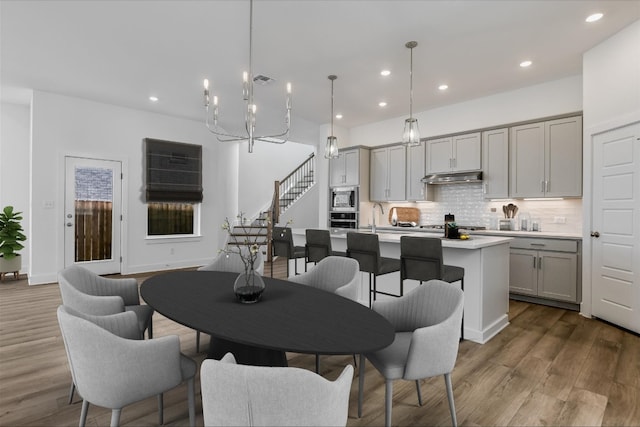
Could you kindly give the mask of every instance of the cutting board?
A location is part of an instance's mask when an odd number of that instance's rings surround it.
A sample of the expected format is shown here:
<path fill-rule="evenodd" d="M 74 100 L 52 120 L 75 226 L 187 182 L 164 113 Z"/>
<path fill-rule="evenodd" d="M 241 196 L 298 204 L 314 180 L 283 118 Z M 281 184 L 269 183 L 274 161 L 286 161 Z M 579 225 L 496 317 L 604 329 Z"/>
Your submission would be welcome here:
<path fill-rule="evenodd" d="M 394 208 L 395 209 L 398 222 L 412 222 L 419 223 L 420 214 L 420 210 L 418 208 L 406 207 L 392 207 L 389 211 L 388 219 L 390 224 L 393 213 Z"/>

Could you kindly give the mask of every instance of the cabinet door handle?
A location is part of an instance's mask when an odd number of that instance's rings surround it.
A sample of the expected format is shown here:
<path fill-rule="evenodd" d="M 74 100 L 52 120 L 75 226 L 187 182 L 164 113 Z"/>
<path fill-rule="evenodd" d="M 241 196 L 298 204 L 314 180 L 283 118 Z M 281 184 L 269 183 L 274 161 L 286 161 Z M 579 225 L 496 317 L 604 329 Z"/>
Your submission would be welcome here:
<path fill-rule="evenodd" d="M 545 191 L 545 181 L 543 180 L 541 180 L 541 192 L 544 193 Z"/>
<path fill-rule="evenodd" d="M 531 243 L 530 246 L 543 247 L 546 245 L 543 243 Z"/>
<path fill-rule="evenodd" d="M 485 182 L 483 186 L 483 193 L 486 194 L 487 194 L 488 190 L 488 184 Z"/>
<path fill-rule="evenodd" d="M 542 268 L 542 257 L 539 257 L 538 262 L 538 269 L 541 270 Z"/>
<path fill-rule="evenodd" d="M 545 181 L 545 191 L 547 194 L 550 190 L 550 185 L 549 181 Z"/>
<path fill-rule="evenodd" d="M 536 261 L 537 257 L 534 256 L 533 259 L 533 269 L 536 269 Z"/>

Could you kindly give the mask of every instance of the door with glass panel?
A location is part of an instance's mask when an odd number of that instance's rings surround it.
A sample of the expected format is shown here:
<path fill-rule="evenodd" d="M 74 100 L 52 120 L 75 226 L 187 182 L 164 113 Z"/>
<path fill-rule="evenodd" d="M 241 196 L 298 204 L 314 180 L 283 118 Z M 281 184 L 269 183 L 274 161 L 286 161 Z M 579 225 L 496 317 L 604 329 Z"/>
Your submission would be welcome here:
<path fill-rule="evenodd" d="M 65 266 L 79 264 L 98 274 L 121 273 L 121 196 L 122 186 L 121 163 L 117 161 L 101 160 L 73 157 L 66 157 L 64 232 L 65 244 Z"/>

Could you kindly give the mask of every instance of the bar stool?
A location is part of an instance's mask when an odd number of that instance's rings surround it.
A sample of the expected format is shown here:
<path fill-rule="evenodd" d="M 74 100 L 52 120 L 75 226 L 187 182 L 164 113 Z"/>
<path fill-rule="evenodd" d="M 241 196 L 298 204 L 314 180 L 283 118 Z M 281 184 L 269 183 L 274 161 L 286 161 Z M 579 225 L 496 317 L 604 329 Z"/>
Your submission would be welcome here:
<path fill-rule="evenodd" d="M 380 257 L 380 248 L 378 235 L 374 234 L 353 232 L 347 232 L 347 250 L 346 255 L 357 260 L 360 265 L 360 271 L 369 273 L 369 306 L 371 306 L 372 294 L 375 301 L 377 293 L 396 297 L 401 296 L 377 290 L 376 280 L 377 276 L 395 272 L 400 270 L 400 260 L 392 258 L 384 257 Z M 373 277 L 373 291 L 372 288 L 372 275 Z"/>
<path fill-rule="evenodd" d="M 401 252 L 400 261 L 400 290 L 402 295 L 403 289 L 403 283 L 405 279 L 419 280 L 421 285 L 423 281 L 434 279 L 438 279 L 450 283 L 461 281 L 461 290 L 464 291 L 464 268 L 456 266 L 448 265 L 443 264 L 443 257 L 442 242 L 440 238 L 401 236 L 400 241 L 400 248 Z M 461 340 L 463 332 L 463 325 L 461 328 Z"/>
<path fill-rule="evenodd" d="M 274 226 L 272 233 L 272 253 L 273 257 L 278 256 L 282 256 L 287 258 L 287 279 L 289 276 L 289 260 L 294 259 L 295 265 L 295 275 L 298 275 L 297 268 L 297 259 L 301 258 L 305 258 L 305 247 L 301 246 L 294 246 L 291 230 L 289 227 L 278 227 Z M 273 259 L 272 257 L 271 268 L 271 277 L 273 277 Z M 305 262 L 305 273 L 307 270 Z"/>
<path fill-rule="evenodd" d="M 316 264 L 323 259 L 329 256 L 346 256 L 346 252 L 333 251 L 331 243 L 330 233 L 328 230 L 312 229 L 307 229 L 305 232 L 306 241 L 305 248 L 306 258 L 305 262 L 308 263 L 312 262 Z"/>

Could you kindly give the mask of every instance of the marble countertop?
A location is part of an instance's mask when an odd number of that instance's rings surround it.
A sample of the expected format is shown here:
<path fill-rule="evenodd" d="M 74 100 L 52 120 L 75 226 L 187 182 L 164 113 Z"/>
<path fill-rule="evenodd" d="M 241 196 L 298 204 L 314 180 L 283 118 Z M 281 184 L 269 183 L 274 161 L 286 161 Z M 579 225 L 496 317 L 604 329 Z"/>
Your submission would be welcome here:
<path fill-rule="evenodd" d="M 443 248 L 474 249 L 478 249 L 511 242 L 512 238 L 507 236 L 488 236 L 472 235 L 467 240 L 455 239 L 448 239 L 442 238 L 442 244 Z M 401 236 L 422 236 L 427 237 L 426 234 L 435 234 L 433 233 L 427 233 L 411 228 L 405 228 L 391 227 L 385 228 L 381 227 L 377 229 L 377 234 L 381 243 L 392 243 L 399 244 Z M 370 230 L 362 229 L 355 230 L 339 229 L 334 229 L 330 231 L 332 237 L 346 239 L 347 232 L 354 231 L 366 233 L 370 233 Z M 305 229 L 292 229 L 293 234 L 305 236 Z M 427 236 L 431 238 L 437 236 Z"/>
<path fill-rule="evenodd" d="M 489 230 L 474 230 L 467 233 L 472 236 L 491 236 L 514 237 L 523 237 L 546 238 L 582 240 L 582 235 L 574 233 L 560 232 L 543 232 L 511 231 Z M 407 228 L 388 226 L 378 226 L 376 231 L 381 232 L 406 233 L 408 231 L 418 233 L 426 233 L 442 235 L 445 232 L 442 230 L 426 229 L 407 227 Z M 370 231 L 369 227 L 359 229 L 359 231 Z"/>

